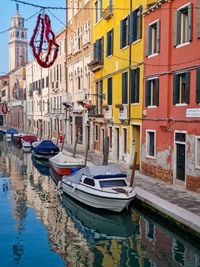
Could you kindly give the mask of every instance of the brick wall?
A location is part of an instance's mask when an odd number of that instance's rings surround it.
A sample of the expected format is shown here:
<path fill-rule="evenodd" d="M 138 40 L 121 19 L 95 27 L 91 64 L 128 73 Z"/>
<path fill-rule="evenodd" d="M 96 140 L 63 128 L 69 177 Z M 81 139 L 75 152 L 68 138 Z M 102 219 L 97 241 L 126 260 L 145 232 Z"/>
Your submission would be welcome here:
<path fill-rule="evenodd" d="M 158 178 L 163 181 L 165 182 L 172 183 L 173 183 L 173 180 L 172 175 L 170 171 L 171 170 L 166 170 L 161 168 L 161 167 L 151 164 L 149 164 L 142 162 L 142 173 L 146 175 L 152 176 L 156 178 Z"/>

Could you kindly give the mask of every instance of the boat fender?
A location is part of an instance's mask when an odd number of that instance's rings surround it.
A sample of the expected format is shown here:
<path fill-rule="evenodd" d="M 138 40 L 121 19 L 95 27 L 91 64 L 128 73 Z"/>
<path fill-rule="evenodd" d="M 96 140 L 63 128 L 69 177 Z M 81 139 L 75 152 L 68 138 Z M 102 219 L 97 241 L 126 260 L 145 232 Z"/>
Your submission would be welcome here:
<path fill-rule="evenodd" d="M 61 188 L 61 181 L 59 181 L 57 186 L 57 190 L 60 190 Z"/>

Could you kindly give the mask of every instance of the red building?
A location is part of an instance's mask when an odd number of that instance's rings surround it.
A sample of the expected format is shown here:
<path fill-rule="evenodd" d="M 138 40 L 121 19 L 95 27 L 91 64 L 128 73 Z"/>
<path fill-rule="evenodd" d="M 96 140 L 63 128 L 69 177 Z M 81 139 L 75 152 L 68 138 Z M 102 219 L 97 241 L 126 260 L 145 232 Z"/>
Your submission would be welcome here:
<path fill-rule="evenodd" d="M 143 173 L 156 177 L 168 182 L 178 184 L 188 189 L 200 192 L 200 16 L 199 1 L 175 0 L 177 1 L 162 1 L 162 0 L 151 6 L 145 13 L 144 26 L 146 31 L 145 40 L 145 58 L 144 62 L 145 66 L 145 93 L 143 113 L 142 154 L 142 169 Z"/>

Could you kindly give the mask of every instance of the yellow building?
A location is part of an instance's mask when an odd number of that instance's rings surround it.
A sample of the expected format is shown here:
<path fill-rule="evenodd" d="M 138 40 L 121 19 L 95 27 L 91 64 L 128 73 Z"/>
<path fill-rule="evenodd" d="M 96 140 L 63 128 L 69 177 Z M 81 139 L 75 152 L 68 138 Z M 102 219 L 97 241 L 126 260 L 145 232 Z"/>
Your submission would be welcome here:
<path fill-rule="evenodd" d="M 94 56 L 93 60 L 89 65 L 90 69 L 94 72 L 94 95 L 96 108 L 95 108 L 93 120 L 94 130 L 94 148 L 98 150 L 102 150 L 102 146 L 105 136 L 109 136 L 110 142 L 110 157 L 114 160 L 123 161 L 129 165 L 132 165 L 135 152 L 137 152 L 137 163 L 139 168 L 140 162 L 140 149 L 141 127 L 143 92 L 143 67 L 144 41 L 143 18 L 142 13 L 146 6 L 146 0 L 125 1 L 123 0 L 93 0 L 94 12 L 93 16 L 94 22 L 93 36 L 94 52 Z"/>

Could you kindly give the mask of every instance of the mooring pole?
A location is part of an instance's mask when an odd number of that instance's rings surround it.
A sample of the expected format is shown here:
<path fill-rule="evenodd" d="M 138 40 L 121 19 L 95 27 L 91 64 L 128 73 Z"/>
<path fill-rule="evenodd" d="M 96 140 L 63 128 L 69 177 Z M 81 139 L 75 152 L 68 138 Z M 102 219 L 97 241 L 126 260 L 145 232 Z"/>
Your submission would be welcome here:
<path fill-rule="evenodd" d="M 130 187 L 133 187 L 134 183 L 135 173 L 137 161 L 137 152 L 135 152 L 134 157 L 132 169 L 131 176 Z"/>

